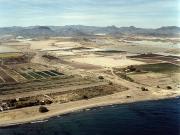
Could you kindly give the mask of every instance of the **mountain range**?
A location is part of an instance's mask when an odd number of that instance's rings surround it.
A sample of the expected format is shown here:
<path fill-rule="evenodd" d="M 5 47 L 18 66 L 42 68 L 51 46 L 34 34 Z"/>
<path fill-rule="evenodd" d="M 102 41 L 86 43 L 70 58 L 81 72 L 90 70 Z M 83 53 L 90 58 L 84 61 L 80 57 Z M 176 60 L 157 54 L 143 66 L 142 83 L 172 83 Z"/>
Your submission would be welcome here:
<path fill-rule="evenodd" d="M 138 28 L 133 26 L 127 27 L 118 27 L 114 26 L 100 27 L 92 26 L 74 25 L 70 25 L 66 26 L 39 26 L 19 27 L 16 26 L 12 27 L 1 27 L 0 30 L 0 36 L 8 35 L 17 36 L 21 36 L 30 38 L 39 37 L 46 37 L 65 36 L 84 36 L 103 35 L 117 36 L 128 35 L 135 35 L 150 36 L 154 36 L 173 37 L 179 37 L 180 35 L 180 27 L 174 26 L 168 26 L 155 29 L 145 28 Z"/>

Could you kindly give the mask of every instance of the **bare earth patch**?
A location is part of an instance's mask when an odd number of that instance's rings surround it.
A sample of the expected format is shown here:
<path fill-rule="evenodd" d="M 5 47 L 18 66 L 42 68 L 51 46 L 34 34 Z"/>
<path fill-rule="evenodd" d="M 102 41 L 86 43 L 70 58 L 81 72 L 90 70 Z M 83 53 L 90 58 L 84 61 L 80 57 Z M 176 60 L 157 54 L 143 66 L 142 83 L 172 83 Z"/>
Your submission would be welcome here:
<path fill-rule="evenodd" d="M 124 67 L 130 65 L 137 65 L 144 64 L 144 62 L 134 61 L 136 60 L 124 59 L 117 59 L 105 57 L 86 57 L 82 58 L 77 58 L 71 59 L 76 62 L 77 62 L 90 64 L 99 66 L 108 67 Z"/>

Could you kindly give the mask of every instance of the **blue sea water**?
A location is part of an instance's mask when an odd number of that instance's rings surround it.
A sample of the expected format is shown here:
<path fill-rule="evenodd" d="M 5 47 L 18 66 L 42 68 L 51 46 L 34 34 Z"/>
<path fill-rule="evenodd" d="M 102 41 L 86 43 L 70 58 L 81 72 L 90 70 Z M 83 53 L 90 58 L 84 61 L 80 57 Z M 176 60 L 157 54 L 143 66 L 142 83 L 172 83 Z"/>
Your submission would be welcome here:
<path fill-rule="evenodd" d="M 180 98 L 176 98 L 172 99 L 163 100 L 155 101 L 151 101 L 134 103 L 96 108 L 86 111 L 77 112 L 57 117 L 51 118 L 44 122 L 40 123 L 32 123 L 2 128 L 0 128 L 0 135 L 180 135 Z"/>

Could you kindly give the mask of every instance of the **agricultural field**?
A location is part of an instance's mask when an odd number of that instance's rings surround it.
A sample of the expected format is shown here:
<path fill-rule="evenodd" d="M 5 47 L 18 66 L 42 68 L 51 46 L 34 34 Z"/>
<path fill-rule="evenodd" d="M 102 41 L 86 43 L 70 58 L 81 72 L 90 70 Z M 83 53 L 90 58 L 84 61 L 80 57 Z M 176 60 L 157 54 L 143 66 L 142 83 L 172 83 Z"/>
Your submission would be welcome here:
<path fill-rule="evenodd" d="M 155 64 L 151 64 L 141 65 L 135 66 L 135 67 L 138 72 L 136 72 L 128 73 L 128 77 L 130 77 L 133 81 L 146 86 L 150 86 L 159 88 L 168 89 L 179 89 L 180 83 L 179 85 L 180 79 L 179 81 L 180 75 L 180 67 L 176 65 L 169 63 L 159 63 Z M 167 87 L 170 86 L 169 88 Z"/>
<path fill-rule="evenodd" d="M 11 76 L 7 74 L 4 70 L 0 69 L 0 77 L 2 81 L 3 79 L 2 83 L 12 83 L 16 82 Z"/>
<path fill-rule="evenodd" d="M 167 74 L 174 73 L 180 73 L 180 67 L 176 65 L 169 63 L 158 63 L 156 64 L 151 64 L 141 65 L 135 66 L 137 69 L 150 72 L 163 73 Z"/>
<path fill-rule="evenodd" d="M 35 64 L 19 64 L 21 65 L 16 64 L 14 65 L 4 65 L 0 66 L 0 79 L 1 79 L 0 83 L 6 84 L 7 83 L 20 83 L 29 81 L 34 80 L 42 79 L 46 79 L 54 77 L 58 77 L 64 75 L 63 73 L 58 73 L 60 72 L 44 67 L 43 65 Z"/>
<path fill-rule="evenodd" d="M 28 97 L 36 95 L 47 94 L 52 93 L 63 92 L 67 92 L 70 90 L 83 89 L 87 87 L 92 87 L 104 85 L 108 85 L 108 82 L 104 81 L 101 80 L 97 78 L 85 77 L 75 74 L 73 75 L 68 75 L 65 73 L 49 66 L 33 63 L 25 63 L 23 64 L 1 65 L 0 68 L 0 101 L 6 99 L 20 97 Z"/>
<path fill-rule="evenodd" d="M 4 58 L 2 59 L 7 58 L 15 58 L 19 57 L 23 55 L 22 53 L 0 53 L 0 57 L 1 59 Z"/>
<path fill-rule="evenodd" d="M 27 48 L 24 49 L 22 57 L 19 52 L 17 53 L 6 53 L 0 55 L 1 60 L 7 60 L 0 64 L 0 107 L 3 102 L 8 104 L 11 109 L 13 109 L 37 105 L 55 103 L 63 103 L 91 98 L 108 95 L 128 90 L 133 93 L 135 91 L 130 91 L 137 88 L 140 93 L 142 92 L 141 87 L 147 88 L 151 87 L 148 92 L 164 89 L 163 90 L 168 91 L 172 90 L 173 92 L 180 87 L 178 78 L 180 78 L 179 57 L 173 54 L 164 54 L 162 53 L 171 49 L 169 48 L 157 48 L 156 46 L 136 45 L 132 43 L 121 41 L 116 38 L 111 38 L 105 37 L 99 38 L 95 41 L 90 38 L 86 41 L 79 39 L 75 40 L 71 38 L 64 39 L 60 38 L 39 39 L 33 40 L 27 40 L 21 41 L 24 45 L 17 48 L 23 49 L 25 44 L 28 44 L 30 52 L 27 53 Z M 132 96 L 125 95 L 126 99 Z"/>
<path fill-rule="evenodd" d="M 154 61 L 163 62 L 172 63 L 178 65 L 180 65 L 179 58 L 178 56 L 172 56 L 170 55 L 166 56 L 158 54 L 154 54 L 150 53 L 151 54 L 142 54 L 128 57 L 131 58 L 147 62 L 148 61 L 152 61 L 150 62 Z"/>

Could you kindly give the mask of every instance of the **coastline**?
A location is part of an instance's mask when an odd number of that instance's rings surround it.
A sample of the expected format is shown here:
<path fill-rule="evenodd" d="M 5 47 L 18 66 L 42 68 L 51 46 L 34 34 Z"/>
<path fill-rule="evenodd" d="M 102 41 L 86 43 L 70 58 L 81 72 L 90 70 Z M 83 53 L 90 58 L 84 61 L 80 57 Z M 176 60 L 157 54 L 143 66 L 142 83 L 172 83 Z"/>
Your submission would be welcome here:
<path fill-rule="evenodd" d="M 45 113 L 39 113 L 38 109 L 39 107 L 40 106 L 26 107 L 28 108 L 17 109 L 1 112 L 0 113 L 0 127 L 5 127 L 9 126 L 22 124 L 34 122 L 48 119 L 49 118 L 70 113 L 72 113 L 79 110 L 88 109 L 96 107 L 106 106 L 116 104 L 121 104 L 138 102 L 145 101 L 159 100 L 163 99 L 174 98 L 180 96 L 180 92 L 178 90 L 174 92 L 175 91 L 164 91 L 162 90 L 157 92 L 153 91 L 150 91 L 144 92 L 136 90 L 132 92 L 132 90 L 126 90 L 128 91 L 121 92 L 114 94 L 106 96 L 98 97 L 86 100 L 82 100 L 71 102 L 60 104 L 56 103 L 46 106 L 49 110 L 49 112 Z M 131 95 L 131 98 L 127 98 L 127 95 Z"/>

